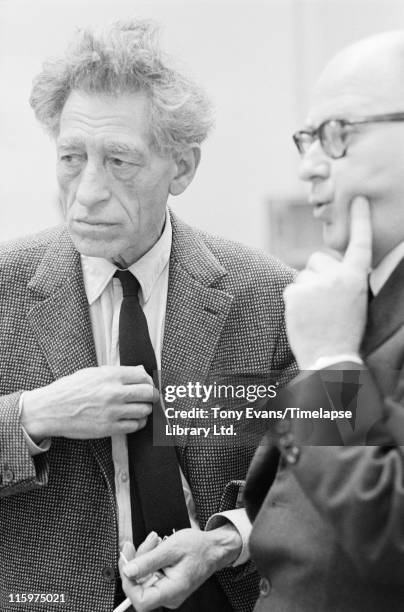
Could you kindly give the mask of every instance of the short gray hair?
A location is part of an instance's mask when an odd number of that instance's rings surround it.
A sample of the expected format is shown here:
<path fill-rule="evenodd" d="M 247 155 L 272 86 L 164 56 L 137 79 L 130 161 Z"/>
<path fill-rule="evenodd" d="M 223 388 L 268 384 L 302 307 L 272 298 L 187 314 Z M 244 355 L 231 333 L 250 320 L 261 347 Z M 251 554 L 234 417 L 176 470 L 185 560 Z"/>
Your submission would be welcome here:
<path fill-rule="evenodd" d="M 162 54 L 158 43 L 156 25 L 148 20 L 132 20 L 124 22 L 117 22 L 106 29 L 100 30 L 83 29 L 78 31 L 64 57 L 50 60 L 43 65 L 42 72 L 34 79 L 30 102 L 37 118 L 52 135 L 56 136 L 59 130 L 60 116 L 66 100 L 73 90 L 82 90 L 89 93 L 106 93 L 115 96 L 125 92 L 143 91 L 150 99 L 150 129 L 153 148 L 159 152 L 178 152 L 191 143 L 201 143 L 206 137 L 213 124 L 212 107 L 204 91 L 190 79 L 171 66 L 167 57 Z"/>

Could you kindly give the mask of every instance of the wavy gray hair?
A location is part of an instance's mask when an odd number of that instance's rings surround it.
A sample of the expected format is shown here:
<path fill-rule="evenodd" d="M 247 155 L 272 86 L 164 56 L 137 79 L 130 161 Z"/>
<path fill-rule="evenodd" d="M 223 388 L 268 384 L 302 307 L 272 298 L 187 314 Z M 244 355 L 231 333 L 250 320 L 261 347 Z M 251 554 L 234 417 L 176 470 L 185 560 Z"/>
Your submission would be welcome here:
<path fill-rule="evenodd" d="M 153 148 L 159 152 L 178 152 L 191 143 L 201 143 L 206 137 L 213 124 L 212 108 L 204 91 L 191 80 L 169 65 L 169 60 L 163 56 L 158 43 L 156 25 L 147 20 L 132 20 L 128 22 L 118 22 L 106 29 L 97 31 L 89 29 L 79 30 L 64 57 L 44 63 L 42 72 L 34 79 L 30 102 L 37 118 L 54 137 L 58 133 L 61 112 L 72 89 L 115 95 L 126 92 L 139 91 L 146 93 L 150 101 L 150 128 Z"/>

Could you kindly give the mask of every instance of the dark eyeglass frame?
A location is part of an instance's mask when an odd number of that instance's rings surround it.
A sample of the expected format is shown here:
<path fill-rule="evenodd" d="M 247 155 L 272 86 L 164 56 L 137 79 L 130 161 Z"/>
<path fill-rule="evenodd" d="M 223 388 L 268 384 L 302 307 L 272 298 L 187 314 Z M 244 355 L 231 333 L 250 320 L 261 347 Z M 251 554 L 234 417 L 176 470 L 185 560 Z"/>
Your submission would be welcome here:
<path fill-rule="evenodd" d="M 404 121 L 404 112 L 397 112 L 393 113 L 372 115 L 365 117 L 359 117 L 353 120 L 349 120 L 340 118 L 330 118 L 320 124 L 317 128 L 311 129 L 299 130 L 293 134 L 293 139 L 300 154 L 304 155 L 313 142 L 318 138 L 324 152 L 333 159 L 339 159 L 345 156 L 348 148 L 347 135 L 348 137 L 349 131 L 345 129 L 351 126 L 370 123 L 387 122 L 397 122 Z M 330 142 L 327 138 L 327 129 L 333 126 L 339 128 L 341 141 L 341 150 L 336 152 L 330 148 Z"/>

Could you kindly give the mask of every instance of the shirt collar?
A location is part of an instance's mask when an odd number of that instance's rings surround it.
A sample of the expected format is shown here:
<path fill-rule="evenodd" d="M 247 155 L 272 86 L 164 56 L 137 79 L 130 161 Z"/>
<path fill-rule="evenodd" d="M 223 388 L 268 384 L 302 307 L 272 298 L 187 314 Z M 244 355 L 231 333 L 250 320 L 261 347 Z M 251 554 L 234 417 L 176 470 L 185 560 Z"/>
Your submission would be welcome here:
<path fill-rule="evenodd" d="M 369 278 L 369 284 L 372 291 L 373 295 L 377 295 L 396 267 L 404 256 L 404 240 L 391 250 L 371 272 Z"/>
<path fill-rule="evenodd" d="M 154 285 L 168 264 L 171 252 L 172 236 L 172 227 L 170 217 L 167 209 L 164 228 L 160 237 L 150 250 L 147 252 L 137 261 L 128 268 L 131 273 L 137 278 L 141 288 L 144 304 L 150 298 Z M 92 257 L 81 255 L 81 260 L 85 290 L 89 305 L 92 305 L 101 295 L 112 278 L 118 268 L 112 263 L 104 258 Z"/>

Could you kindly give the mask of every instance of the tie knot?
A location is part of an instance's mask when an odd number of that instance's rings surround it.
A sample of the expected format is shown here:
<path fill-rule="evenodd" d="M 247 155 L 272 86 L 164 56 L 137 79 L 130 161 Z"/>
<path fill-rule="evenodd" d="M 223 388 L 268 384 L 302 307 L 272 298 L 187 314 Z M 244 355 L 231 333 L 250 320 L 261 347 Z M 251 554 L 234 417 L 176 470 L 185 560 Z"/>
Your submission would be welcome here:
<path fill-rule="evenodd" d="M 136 296 L 137 298 L 139 287 L 139 283 L 135 276 L 128 270 L 117 270 L 113 276 L 120 280 L 122 287 L 123 293 L 123 297 Z"/>

